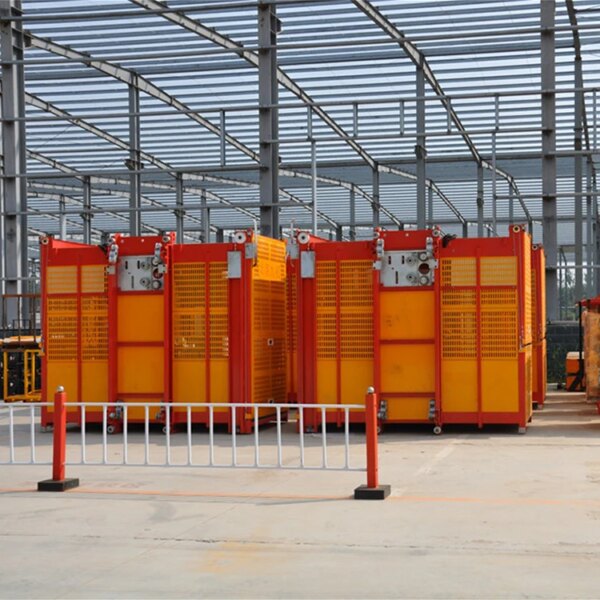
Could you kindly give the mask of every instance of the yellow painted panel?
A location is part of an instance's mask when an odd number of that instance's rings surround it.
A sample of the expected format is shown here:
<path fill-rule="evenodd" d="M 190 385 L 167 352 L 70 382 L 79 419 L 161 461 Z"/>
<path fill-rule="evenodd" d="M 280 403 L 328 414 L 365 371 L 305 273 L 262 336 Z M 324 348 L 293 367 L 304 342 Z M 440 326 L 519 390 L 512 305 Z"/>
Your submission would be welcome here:
<path fill-rule="evenodd" d="M 67 402 L 77 402 L 80 400 L 77 396 L 77 363 L 74 361 L 49 361 L 47 368 L 47 384 L 48 396 L 46 400 L 53 403 L 54 398 L 54 394 L 58 386 L 63 386 L 67 394 Z M 78 409 L 69 407 L 68 412 L 73 412 Z M 53 412 L 53 407 L 48 407 L 49 412 Z"/>
<path fill-rule="evenodd" d="M 204 361 L 198 360 L 175 360 L 172 367 L 173 385 L 173 403 L 205 403 L 205 365 Z M 186 412 L 187 408 L 181 408 L 179 412 Z M 207 409 L 202 408 L 197 410 L 203 411 Z M 179 410 L 175 407 L 176 412 Z"/>
<path fill-rule="evenodd" d="M 393 420 L 420 421 L 424 421 L 428 420 L 429 414 L 429 407 L 431 398 L 412 398 L 408 397 L 398 398 L 386 398 L 384 393 L 381 398 L 387 400 L 387 409 L 388 419 Z"/>
<path fill-rule="evenodd" d="M 99 403 L 108 402 L 108 361 L 86 361 L 82 363 L 82 401 L 86 402 Z M 101 412 L 102 408 L 97 408 L 87 407 L 86 412 Z"/>
<path fill-rule="evenodd" d="M 442 361 L 442 408 L 444 412 L 477 412 L 477 365 L 475 360 L 453 360 Z"/>
<path fill-rule="evenodd" d="M 435 334 L 435 325 L 434 318 L 435 314 L 434 297 L 434 292 L 382 292 L 380 296 L 380 313 L 381 339 L 432 339 Z"/>
<path fill-rule="evenodd" d="M 337 402 L 336 387 L 336 360 L 326 360 L 322 359 L 317 361 L 317 373 L 316 396 L 315 400 L 308 398 L 308 403 L 333 404 Z"/>
<path fill-rule="evenodd" d="M 433 392 L 435 388 L 435 353 L 433 344 L 413 344 L 409 345 L 381 345 L 381 392 Z"/>
<path fill-rule="evenodd" d="M 364 402 L 367 388 L 374 385 L 373 364 L 372 360 L 367 359 L 365 360 L 344 360 L 341 364 L 341 402 L 344 404 L 359 404 L 364 405 Z"/>
<path fill-rule="evenodd" d="M 146 393 L 151 394 L 162 393 L 164 385 L 163 381 L 164 365 L 164 352 L 162 347 L 120 347 L 118 351 L 118 393 Z"/>
<path fill-rule="evenodd" d="M 538 389 L 537 382 L 538 384 L 537 377 L 538 372 L 541 367 L 538 363 L 537 357 L 539 353 L 535 352 L 532 355 L 532 383 L 531 385 L 533 393 L 537 393 Z M 537 348 L 537 344 L 535 347 Z"/>
<path fill-rule="evenodd" d="M 517 412 L 519 408 L 518 387 L 518 361 L 494 360 L 486 360 L 482 362 L 482 408 L 483 412 Z"/>
<path fill-rule="evenodd" d="M 118 296 L 118 341 L 164 341 L 164 296 L 151 294 L 132 294 Z"/>
<path fill-rule="evenodd" d="M 211 379 L 210 384 L 210 393 L 211 395 L 210 402 L 220 404 L 229 402 L 229 359 L 212 359 L 210 365 L 210 375 Z M 214 412 L 223 412 L 228 409 L 218 409 Z"/>

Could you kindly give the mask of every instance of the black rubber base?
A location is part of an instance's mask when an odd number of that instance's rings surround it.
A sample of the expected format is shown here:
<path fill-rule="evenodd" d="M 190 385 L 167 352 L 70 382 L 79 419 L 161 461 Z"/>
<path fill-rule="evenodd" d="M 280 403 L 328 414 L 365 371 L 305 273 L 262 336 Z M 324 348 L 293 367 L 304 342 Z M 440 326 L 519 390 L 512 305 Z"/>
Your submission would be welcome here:
<path fill-rule="evenodd" d="M 365 485 L 361 485 L 355 489 L 354 494 L 354 499 L 361 500 L 383 500 L 390 495 L 391 491 L 391 485 L 380 485 L 374 488 L 370 488 Z"/>
<path fill-rule="evenodd" d="M 45 480 L 38 483 L 38 491 L 51 492 L 63 492 L 70 489 L 75 488 L 79 486 L 79 479 L 75 478 L 67 478 L 67 479 L 55 481 L 56 480 Z"/>

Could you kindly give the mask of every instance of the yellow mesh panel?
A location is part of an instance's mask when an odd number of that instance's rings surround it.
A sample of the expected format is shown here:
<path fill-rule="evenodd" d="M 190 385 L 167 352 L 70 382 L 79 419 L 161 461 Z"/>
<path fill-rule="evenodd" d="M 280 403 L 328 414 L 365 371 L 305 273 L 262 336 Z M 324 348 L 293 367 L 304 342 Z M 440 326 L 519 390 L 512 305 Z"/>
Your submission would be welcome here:
<path fill-rule="evenodd" d="M 538 292 L 537 285 L 537 277 L 536 270 L 532 268 L 531 271 L 531 310 L 532 328 L 532 332 L 533 338 L 535 342 L 539 341 L 540 333 L 540 329 L 538 324 L 537 303 L 537 296 Z"/>
<path fill-rule="evenodd" d="M 102 294 L 106 293 L 107 289 L 107 283 L 106 270 L 104 265 L 85 265 L 81 267 L 81 292 L 85 294 L 87 293 Z"/>
<path fill-rule="evenodd" d="M 286 374 L 286 283 L 285 243 L 267 238 L 259 237 L 257 241 L 257 259 L 252 275 L 252 383 L 253 401 L 257 403 L 275 401 L 281 402 L 285 400 L 287 385 Z"/>
<path fill-rule="evenodd" d="M 257 247 L 257 258 L 254 276 L 260 279 L 270 281 L 285 281 L 286 277 L 286 268 L 285 257 L 286 255 L 285 244 L 277 240 L 268 237 L 258 236 L 256 241 Z"/>
<path fill-rule="evenodd" d="M 372 261 L 343 261 L 339 263 L 340 269 L 340 341 L 341 359 L 368 359 L 373 357 L 373 288 L 372 284 L 373 270 Z"/>
<path fill-rule="evenodd" d="M 458 257 L 456 258 L 446 258 L 441 260 L 440 269 L 441 267 L 441 286 L 476 286 L 476 259 L 473 257 Z"/>
<path fill-rule="evenodd" d="M 223 262 L 210 262 L 209 267 L 209 324 L 210 346 L 210 354 L 211 358 L 228 358 L 229 354 L 229 349 L 228 338 L 229 334 L 228 327 L 228 292 L 227 263 Z M 240 310 L 241 306 L 234 309 Z"/>
<path fill-rule="evenodd" d="M 53 361 L 59 361 L 76 360 L 77 356 L 77 302 L 76 298 L 60 297 L 62 298 L 48 298 L 46 307 L 47 313 L 47 327 L 48 333 L 47 346 L 48 360 Z"/>
<path fill-rule="evenodd" d="M 82 360 L 106 360 L 108 357 L 108 300 L 106 296 L 83 296 L 81 300 L 81 344 Z"/>
<path fill-rule="evenodd" d="M 524 305 L 524 338 L 523 343 L 528 344 L 532 342 L 532 300 L 531 277 L 531 252 L 528 245 L 526 247 L 523 259 L 524 263 L 523 267 L 524 271 L 523 285 Z"/>
<path fill-rule="evenodd" d="M 48 294 L 75 294 L 77 291 L 77 266 L 58 266 L 56 267 L 48 267 L 46 271 L 46 290 Z"/>
<path fill-rule="evenodd" d="M 480 262 L 480 282 L 482 286 L 517 286 L 517 261 L 516 257 L 509 256 L 507 257 L 481 257 Z"/>
<path fill-rule="evenodd" d="M 173 335 L 174 359 L 204 359 L 206 343 L 205 310 L 205 263 L 180 263 L 173 266 Z"/>
<path fill-rule="evenodd" d="M 317 358 L 324 359 L 336 359 L 336 261 L 325 261 L 316 263 L 316 301 L 317 323 Z"/>
<path fill-rule="evenodd" d="M 288 324 L 287 333 L 287 347 L 289 352 L 295 352 L 297 349 L 297 333 L 296 329 L 297 317 L 297 298 L 296 279 L 288 276 L 286 285 L 287 299 L 287 320 Z"/>
<path fill-rule="evenodd" d="M 477 332 L 475 308 L 474 302 L 472 307 L 469 311 L 443 310 L 441 319 L 442 331 L 442 354 L 444 359 L 475 359 L 477 351 Z"/>

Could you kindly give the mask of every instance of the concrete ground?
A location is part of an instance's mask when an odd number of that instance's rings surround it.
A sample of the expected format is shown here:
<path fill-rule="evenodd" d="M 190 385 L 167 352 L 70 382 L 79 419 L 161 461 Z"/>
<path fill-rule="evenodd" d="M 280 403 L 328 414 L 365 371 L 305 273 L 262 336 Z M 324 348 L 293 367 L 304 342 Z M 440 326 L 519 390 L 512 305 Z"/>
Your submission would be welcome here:
<path fill-rule="evenodd" d="M 81 488 L 62 494 L 34 492 L 36 481 L 49 477 L 49 466 L 0 466 L 0 598 L 600 598 L 600 415 L 577 394 L 552 393 L 543 411 L 537 412 L 526 436 L 504 429 L 447 428 L 442 436 L 434 437 L 428 428 L 399 428 L 381 436 L 381 481 L 392 485 L 392 496 L 384 502 L 354 501 L 350 495 L 365 475 L 356 472 L 278 471 L 143 467 L 70 467 L 68 475 L 81 477 Z M 351 442 L 358 452 L 362 447 L 362 434 L 354 433 Z M 341 446 L 333 446 L 332 453 L 342 453 Z"/>

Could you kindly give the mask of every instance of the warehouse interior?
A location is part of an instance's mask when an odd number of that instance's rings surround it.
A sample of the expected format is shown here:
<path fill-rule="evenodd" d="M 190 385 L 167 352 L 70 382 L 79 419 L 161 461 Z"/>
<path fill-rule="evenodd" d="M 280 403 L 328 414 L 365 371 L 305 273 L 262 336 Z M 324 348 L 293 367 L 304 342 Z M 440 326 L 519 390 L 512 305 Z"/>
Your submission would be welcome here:
<path fill-rule="evenodd" d="M 0 222 L 0 542 L 0 597 L 419 598 L 597 597 L 600 463 L 600 244 L 598 199 L 600 68 L 600 5 L 592 0 L 0 0 L 1 187 Z M 367 471 L 367 491 L 385 488 L 385 503 L 354 503 L 358 469 Z M 35 491 L 57 459 L 62 465 L 63 496 Z M 54 570 L 39 557 L 26 561 L 37 547 L 61 559 Z M 337 577 L 305 574 L 338 564 Z M 404 260 L 420 262 L 418 273 L 405 275 Z M 207 464 L 192 461 L 192 450 L 207 453 Z M 350 465 L 366 451 L 365 469 Z"/>

